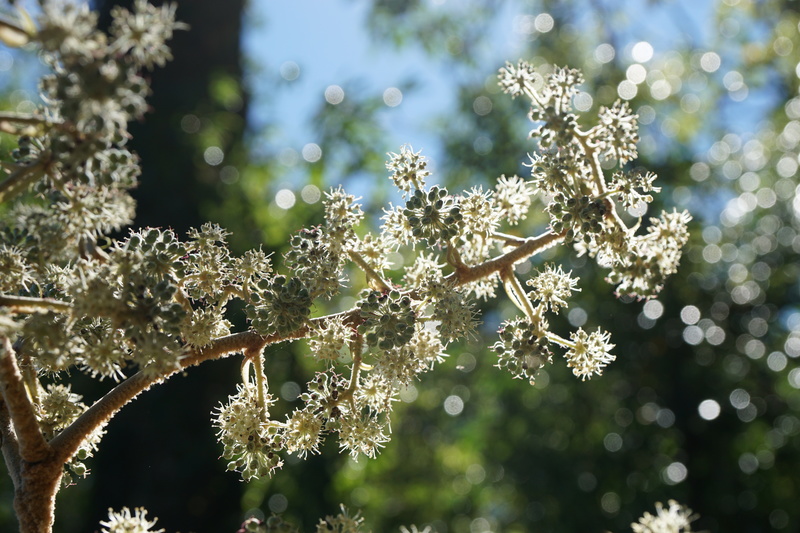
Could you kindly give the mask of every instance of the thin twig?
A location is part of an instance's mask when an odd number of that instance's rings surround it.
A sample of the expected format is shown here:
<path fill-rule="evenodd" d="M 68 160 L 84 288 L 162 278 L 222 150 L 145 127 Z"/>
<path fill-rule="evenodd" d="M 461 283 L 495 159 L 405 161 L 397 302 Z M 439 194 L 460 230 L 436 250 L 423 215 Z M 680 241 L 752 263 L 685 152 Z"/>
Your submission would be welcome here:
<path fill-rule="evenodd" d="M 390 284 L 382 278 L 382 276 L 371 267 L 358 252 L 352 250 L 348 252 L 350 257 L 365 273 L 369 282 L 374 282 L 377 286 L 376 288 L 383 292 L 387 292 L 391 290 Z"/>
<path fill-rule="evenodd" d="M 531 324 L 536 322 L 535 312 L 531 303 L 524 289 L 521 285 L 512 268 L 509 267 L 500 272 L 502 281 L 507 294 L 512 301 L 520 310 L 524 312 Z"/>
<path fill-rule="evenodd" d="M 521 245 L 525 243 L 527 239 L 526 238 L 508 234 L 500 232 L 493 232 L 491 236 L 493 239 L 501 241 L 507 245 L 513 245 L 517 246 Z"/>
<path fill-rule="evenodd" d="M 516 248 L 502 255 L 461 271 L 454 272 L 447 276 L 446 280 L 453 280 L 457 286 L 485 278 L 495 273 L 499 273 L 506 268 L 511 267 L 531 256 L 555 245 L 563 240 L 567 231 L 556 234 L 549 230 L 536 237 L 528 238 Z"/>
<path fill-rule="evenodd" d="M 62 313 L 69 313 L 73 307 L 70 303 L 48 298 L 40 298 L 6 295 L 0 295 L 0 307 L 6 307 L 11 308 L 12 312 L 23 313 L 30 313 L 38 311 L 52 311 Z"/>
<path fill-rule="evenodd" d="M 8 178 L 3 181 L 0 185 L 0 203 L 21 193 L 34 181 L 39 178 L 46 165 L 43 161 L 40 160 L 32 164 L 25 166 L 19 168 L 10 174 Z"/>

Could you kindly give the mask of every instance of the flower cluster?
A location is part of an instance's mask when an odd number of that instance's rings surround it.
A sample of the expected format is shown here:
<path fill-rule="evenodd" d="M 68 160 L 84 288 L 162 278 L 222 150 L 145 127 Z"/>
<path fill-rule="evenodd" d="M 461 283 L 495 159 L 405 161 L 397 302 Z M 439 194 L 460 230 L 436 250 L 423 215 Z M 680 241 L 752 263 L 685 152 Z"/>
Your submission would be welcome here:
<path fill-rule="evenodd" d="M 80 395 L 72 393 L 69 385 L 60 385 L 50 384 L 45 391 L 40 392 L 34 407 L 42 432 L 46 439 L 50 440 L 66 428 L 87 409 Z M 65 469 L 61 482 L 62 488 L 71 485 L 76 477 L 81 478 L 89 474 L 84 461 L 90 457 L 97 451 L 99 443 L 104 432 L 101 428 L 90 434 L 81 444 L 76 454 L 64 465 Z"/>
<path fill-rule="evenodd" d="M 340 254 L 333 253 L 329 244 L 323 237 L 325 235 L 319 226 L 302 230 L 292 238 L 290 251 L 285 255 L 285 265 L 292 270 L 308 289 L 309 294 L 312 299 L 321 296 L 331 296 L 338 292 L 342 283 L 341 274 L 343 262 Z"/>
<path fill-rule="evenodd" d="M 363 336 L 367 344 L 384 350 L 403 345 L 410 341 L 413 334 L 416 317 L 411 307 L 411 299 L 407 296 L 401 296 L 399 292 L 393 291 L 387 294 L 381 294 L 375 291 L 370 291 L 362 301 L 360 305 L 360 317 L 362 321 L 358 328 L 358 333 Z"/>
<path fill-rule="evenodd" d="M 109 517 L 107 521 L 101 521 L 99 525 L 104 526 L 100 533 L 165 533 L 164 529 L 155 530 L 150 528 L 155 526 L 157 519 L 151 521 L 146 518 L 147 512 L 144 508 L 135 508 L 132 514 L 129 508 L 125 507 L 119 512 L 116 512 L 109 508 Z"/>
<path fill-rule="evenodd" d="M 552 357 L 546 335 L 548 324 L 542 319 L 538 320 L 535 324 L 526 319 L 519 318 L 504 323 L 499 333 L 501 339 L 492 347 L 498 356 L 497 367 L 506 369 L 516 378 L 523 378 L 534 384 L 536 372 L 546 363 L 552 362 Z"/>
<path fill-rule="evenodd" d="M 408 195 L 412 189 L 419 190 L 423 189 L 425 184 L 425 178 L 431 174 L 427 169 L 427 158 L 421 155 L 421 152 L 414 152 L 412 148 L 408 145 L 403 145 L 399 153 L 389 153 L 389 160 L 386 164 L 387 169 L 392 172 L 391 178 L 395 184 L 404 194 Z"/>
<path fill-rule="evenodd" d="M 569 306 L 567 300 L 573 291 L 580 291 L 577 287 L 578 279 L 570 277 L 571 272 L 565 273 L 560 266 L 556 267 L 548 263 L 543 271 L 525 283 L 533 289 L 528 295 L 532 297 L 547 309 L 554 312 L 558 312 L 560 308 Z"/>
<path fill-rule="evenodd" d="M 446 244 L 459 233 L 458 223 L 463 219 L 459 205 L 448 193 L 446 189 L 433 186 L 427 193 L 419 189 L 415 190 L 407 202 L 403 214 L 407 219 L 414 239 L 425 239 L 430 247 L 439 244 Z"/>
<path fill-rule="evenodd" d="M 690 509 L 673 500 L 669 500 L 667 509 L 659 502 L 656 503 L 656 515 L 646 512 L 636 523 L 632 523 L 631 526 L 633 533 L 691 533 L 691 522 L 697 519 L 697 515 L 694 515 Z"/>
<path fill-rule="evenodd" d="M 293 277 L 288 279 L 284 276 L 276 276 L 270 280 L 262 280 L 258 285 L 259 292 L 251 294 L 253 305 L 248 307 L 248 315 L 254 330 L 264 335 L 276 333 L 280 335 L 285 335 L 292 332 L 305 324 L 309 316 L 312 299 L 308 289 L 299 277 Z"/>
<path fill-rule="evenodd" d="M 240 472 L 244 481 L 269 475 L 283 464 L 277 452 L 281 449 L 281 435 L 279 426 L 269 420 L 268 404 L 273 401 L 264 389 L 258 390 L 260 385 L 250 382 L 238 386 L 237 394 L 229 397 L 228 403 L 219 407 L 213 422 L 218 429 L 218 436 L 224 447 L 223 456 L 228 462 L 228 470 Z"/>
<path fill-rule="evenodd" d="M 601 330 L 588 334 L 581 328 L 571 334 L 572 345 L 567 352 L 565 356 L 568 362 L 568 366 L 573 369 L 575 375 L 583 380 L 591 378 L 592 374 L 601 374 L 604 367 L 616 357 L 609 352 L 615 346 L 608 342 L 610 337 L 608 333 Z"/>
<path fill-rule="evenodd" d="M 540 152 L 531 156 L 531 175 L 535 189 L 550 196 L 546 210 L 550 215 L 552 232 L 563 236 L 568 243 L 574 242 L 579 251 L 586 252 L 611 271 L 607 278 L 611 282 L 619 285 L 617 292 L 643 298 L 656 297 L 666 277 L 675 272 L 687 234 L 686 225 L 692 219 L 687 212 L 664 215 L 659 219 L 652 219 L 647 235 L 639 235 L 624 223 L 613 200 L 618 200 L 624 208 L 645 209 L 659 188 L 653 185 L 656 175 L 642 170 L 626 171 L 620 167 L 637 157 L 636 146 L 638 141 L 637 118 L 626 103 L 618 101 L 610 107 L 601 107 L 594 127 L 586 128 L 581 127 L 572 107 L 572 101 L 582 80 L 580 73 L 571 69 L 557 68 L 546 74 L 538 74 L 533 66 L 524 61 L 514 66 L 508 63 L 499 73 L 500 86 L 513 96 L 526 95 L 531 101 L 530 119 L 537 124 L 531 134 L 539 139 Z M 620 166 L 610 179 L 606 177 L 606 169 Z M 650 236 L 658 233 L 662 240 L 658 242 Z"/>

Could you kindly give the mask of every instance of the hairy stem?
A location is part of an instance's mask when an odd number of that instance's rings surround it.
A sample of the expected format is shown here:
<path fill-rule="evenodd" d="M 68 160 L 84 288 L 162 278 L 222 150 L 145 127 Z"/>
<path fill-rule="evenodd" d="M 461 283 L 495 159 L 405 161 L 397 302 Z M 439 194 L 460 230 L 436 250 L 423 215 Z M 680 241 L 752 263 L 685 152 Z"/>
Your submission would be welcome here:
<path fill-rule="evenodd" d="M 575 348 L 575 343 L 560 336 L 552 332 L 548 331 L 545 334 L 548 340 L 568 349 Z"/>
<path fill-rule="evenodd" d="M 19 444 L 19 454 L 26 462 L 41 462 L 51 454 L 51 448 L 42 435 L 32 404 L 26 390 L 23 380 L 10 339 L 3 337 L 0 341 L 0 386 Z"/>
<path fill-rule="evenodd" d="M 52 311 L 62 313 L 69 313 L 73 307 L 70 303 L 48 298 L 37 298 L 20 296 L 4 295 L 0 295 L 0 307 L 6 307 L 11 308 L 12 312 L 23 313 L 30 313 L 38 311 Z"/>
<path fill-rule="evenodd" d="M 350 342 L 350 347 L 353 363 L 349 385 L 347 389 L 344 393 L 343 397 L 349 399 L 351 406 L 355 405 L 353 396 L 358 386 L 358 382 L 362 365 L 362 358 L 363 340 L 360 335 L 356 335 L 354 339 Z"/>
<path fill-rule="evenodd" d="M 499 273 L 530 257 L 563 241 L 566 231 L 556 234 L 549 230 L 541 235 L 525 239 L 521 244 L 514 249 L 502 255 L 466 269 L 454 272 L 447 276 L 446 280 L 453 280 L 457 286 L 486 278 L 492 274 Z"/>
<path fill-rule="evenodd" d="M 13 423 L 5 401 L 0 394 L 0 446 L 10 476 L 15 488 L 19 488 L 20 484 L 21 458 L 19 454 L 19 444 L 13 428 Z"/>
<path fill-rule="evenodd" d="M 263 346 L 261 349 L 253 350 L 251 360 L 253 365 L 256 378 L 257 392 L 257 404 L 261 413 L 263 418 L 266 419 L 267 409 L 267 404 L 265 395 L 265 391 L 267 388 L 267 380 L 264 369 Z"/>
<path fill-rule="evenodd" d="M 521 285 L 518 279 L 511 268 L 507 268 L 500 272 L 500 275 L 507 294 L 511 300 L 528 318 L 532 324 L 536 322 L 535 312 L 531 303 L 524 289 Z"/>
<path fill-rule="evenodd" d="M 390 284 L 382 278 L 382 276 L 369 265 L 364 259 L 359 252 L 353 251 L 352 250 L 347 253 L 353 261 L 365 272 L 369 283 L 374 288 L 383 292 L 387 292 L 391 290 Z"/>
<path fill-rule="evenodd" d="M 25 191 L 29 185 L 41 177 L 46 165 L 44 161 L 40 160 L 33 164 L 21 167 L 11 173 L 7 179 L 0 183 L 0 204 L 11 198 Z"/>
<path fill-rule="evenodd" d="M 493 232 L 491 236 L 493 239 L 504 242 L 507 245 L 511 245 L 518 246 L 524 244 L 526 240 L 525 238 L 521 237 L 500 232 Z"/>

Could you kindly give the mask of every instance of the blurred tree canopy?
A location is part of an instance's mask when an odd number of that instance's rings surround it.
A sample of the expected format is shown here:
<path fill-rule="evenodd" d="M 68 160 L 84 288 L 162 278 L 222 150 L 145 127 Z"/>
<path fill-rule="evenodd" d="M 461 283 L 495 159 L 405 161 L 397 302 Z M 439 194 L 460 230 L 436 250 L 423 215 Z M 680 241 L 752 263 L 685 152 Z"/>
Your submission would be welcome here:
<path fill-rule="evenodd" d="M 722 0 L 705 3 L 694 12 L 682 2 L 518 1 L 475 0 L 468 2 L 373 0 L 366 22 L 376 46 L 423 50 L 444 76 L 452 76 L 457 105 L 430 121 L 441 142 L 436 178 L 450 187 L 487 186 L 502 174 L 528 175 L 524 154 L 533 150 L 524 105 L 501 94 L 493 79 L 499 65 L 475 61 L 492 43 L 489 28 L 501 6 L 517 11 L 513 28 L 527 43 L 520 57 L 542 65 L 568 65 L 585 71 L 588 113 L 622 96 L 637 110 L 641 121 L 640 165 L 658 174 L 665 208 L 688 208 L 695 217 L 692 239 L 680 270 L 656 301 L 613 300 L 601 274 L 574 251 L 546 257 L 582 277 L 582 289 L 561 325 L 611 330 L 618 358 L 601 377 L 581 384 L 562 365 L 548 368 L 532 387 L 497 370 L 490 350 L 499 323 L 514 312 L 508 304 L 485 309 L 481 339 L 451 348 L 446 366 L 407 392 L 393 422 L 394 439 L 376 460 L 357 462 L 331 453 L 288 465 L 273 478 L 244 485 L 225 471 L 207 414 L 233 390 L 237 361 L 213 362 L 144 395 L 113 421 L 89 478 L 66 491 L 57 509 L 61 531 L 90 531 L 109 507 L 145 505 L 167 530 L 234 531 L 246 512 L 277 512 L 307 526 L 342 503 L 362 510 L 374 532 L 394 530 L 401 524 L 431 524 L 439 531 L 622 531 L 655 502 L 675 498 L 701 514 L 697 530 L 754 532 L 795 531 L 800 525 L 800 293 L 800 202 L 798 198 L 800 15 L 793 1 Z M 258 133 L 247 130 L 248 93 L 291 90 L 291 85 L 263 75 L 257 88 L 246 85 L 239 43 L 243 3 L 196 1 L 179 5 L 178 18 L 193 25 L 174 42 L 175 61 L 155 75 L 153 108 L 134 138 L 146 170 L 139 196 L 139 223 L 187 229 L 209 218 L 231 230 L 239 250 L 260 245 L 280 255 L 293 231 L 321 220 L 320 203 L 298 202 L 288 211 L 275 207 L 276 185 L 288 172 L 277 151 L 253 152 Z M 373 180 L 364 210 L 377 217 L 389 194 L 383 160 L 388 149 L 380 95 L 349 89 L 342 104 L 319 103 L 313 121 L 323 158 L 295 166 L 297 196 L 306 184 L 320 188 L 370 175 Z M 295 344 L 268 352 L 267 370 L 277 383 L 302 383 L 314 369 Z M 527 221 L 519 231 L 531 235 L 547 224 L 544 217 Z M 448 415 L 442 404 L 454 395 L 463 402 L 463 411 Z M 655 23 L 663 30 L 671 38 L 663 43 L 650 42 Z M 213 165 L 212 145 L 225 153 L 225 164 Z M 297 395 L 291 385 L 278 392 L 285 400 Z"/>

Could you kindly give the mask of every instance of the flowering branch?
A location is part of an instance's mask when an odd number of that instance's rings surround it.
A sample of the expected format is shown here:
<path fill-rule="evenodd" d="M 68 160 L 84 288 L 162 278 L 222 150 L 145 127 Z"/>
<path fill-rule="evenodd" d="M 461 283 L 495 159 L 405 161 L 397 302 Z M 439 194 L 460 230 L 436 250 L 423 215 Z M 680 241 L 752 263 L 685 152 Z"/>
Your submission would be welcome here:
<path fill-rule="evenodd" d="M 108 420 L 142 392 L 189 367 L 236 353 L 244 353 L 242 384 L 213 413 L 226 464 L 246 480 L 274 474 L 284 453 L 315 454 L 326 435 L 336 434 L 343 451 L 373 458 L 390 438 L 392 406 L 402 389 L 443 360 L 446 345 L 477 334 L 478 315 L 472 298 L 493 298 L 499 281 L 524 315 L 504 322 L 494 347 L 498 366 L 532 383 L 539 368 L 553 361 L 551 349 L 561 350 L 574 374 L 584 380 L 600 373 L 614 358 L 608 332 L 575 330 L 568 340 L 550 331 L 546 314 L 567 306 L 578 280 L 551 264 L 531 275 L 525 290 L 513 267 L 558 243 L 574 244 L 610 269 L 608 279 L 622 292 L 651 298 L 677 266 L 689 216 L 684 213 L 664 213 L 641 235 L 626 227 L 616 210 L 652 200 L 654 174 L 622 171 L 622 165 L 636 157 L 636 118 L 624 103 L 601 109 L 596 126 L 582 131 L 571 105 L 582 78 L 578 70 L 558 69 L 542 77 L 524 62 L 501 69 L 500 84 L 511 96 L 528 96 L 540 151 L 531 156 L 531 179 L 501 175 L 488 190 L 479 185 L 457 194 L 426 182 L 430 175 L 426 158 L 406 145 L 386 163 L 405 204 L 387 209 L 379 233 L 367 233 L 358 200 L 339 186 L 324 194 L 324 222 L 295 233 L 280 266 L 258 248 L 236 257 L 226 244 L 227 232 L 212 223 L 190 231 L 184 241 L 169 229 L 145 228 L 99 249 L 97 240 L 129 226 L 134 214 L 130 190 L 137 185 L 138 159 L 125 148 L 128 122 L 147 111 L 148 83 L 144 72 L 170 59 L 166 41 L 177 28 L 174 4 L 155 7 L 137 0 L 132 10 L 114 9 L 110 35 L 101 32 L 87 6 L 42 0 L 41 30 L 5 26 L 15 39 L 36 42 L 52 71 L 41 83 L 44 106 L 41 116 L 0 112 L 0 130 L 19 136 L 6 179 L 0 183 L 0 200 L 29 201 L 25 193 L 38 179 L 36 202 L 11 206 L 0 215 L 0 262 L 4 270 L 0 285 L 0 434 L 5 458 L 17 486 L 17 509 L 24 533 L 50 531 L 56 488 L 88 473 L 83 461 L 96 450 Z M 321 367 L 300 396 L 300 405 L 280 422 L 269 417 L 274 401 L 264 369 L 264 348 L 270 344 L 305 338 Z M 38 375 L 57 376 L 74 370 L 122 381 L 88 407 L 63 378 L 43 386 Z M 350 261 L 366 273 L 366 283 L 349 310 L 311 319 L 317 301 L 339 301 Z M 536 237 L 517 237 L 506 231 L 528 217 L 534 193 L 543 193 L 550 227 Z M 244 303 L 249 330 L 233 334 L 225 313 L 234 298 Z M 394 274 L 388 257 L 401 248 L 413 249 L 414 263 Z M 107 525 L 130 519 L 153 525 L 138 511 L 110 519 Z M 24 378 L 12 343 L 25 340 Z M 603 172 L 612 159 L 621 167 L 608 182 Z M 126 378 L 128 367 L 139 371 Z"/>

